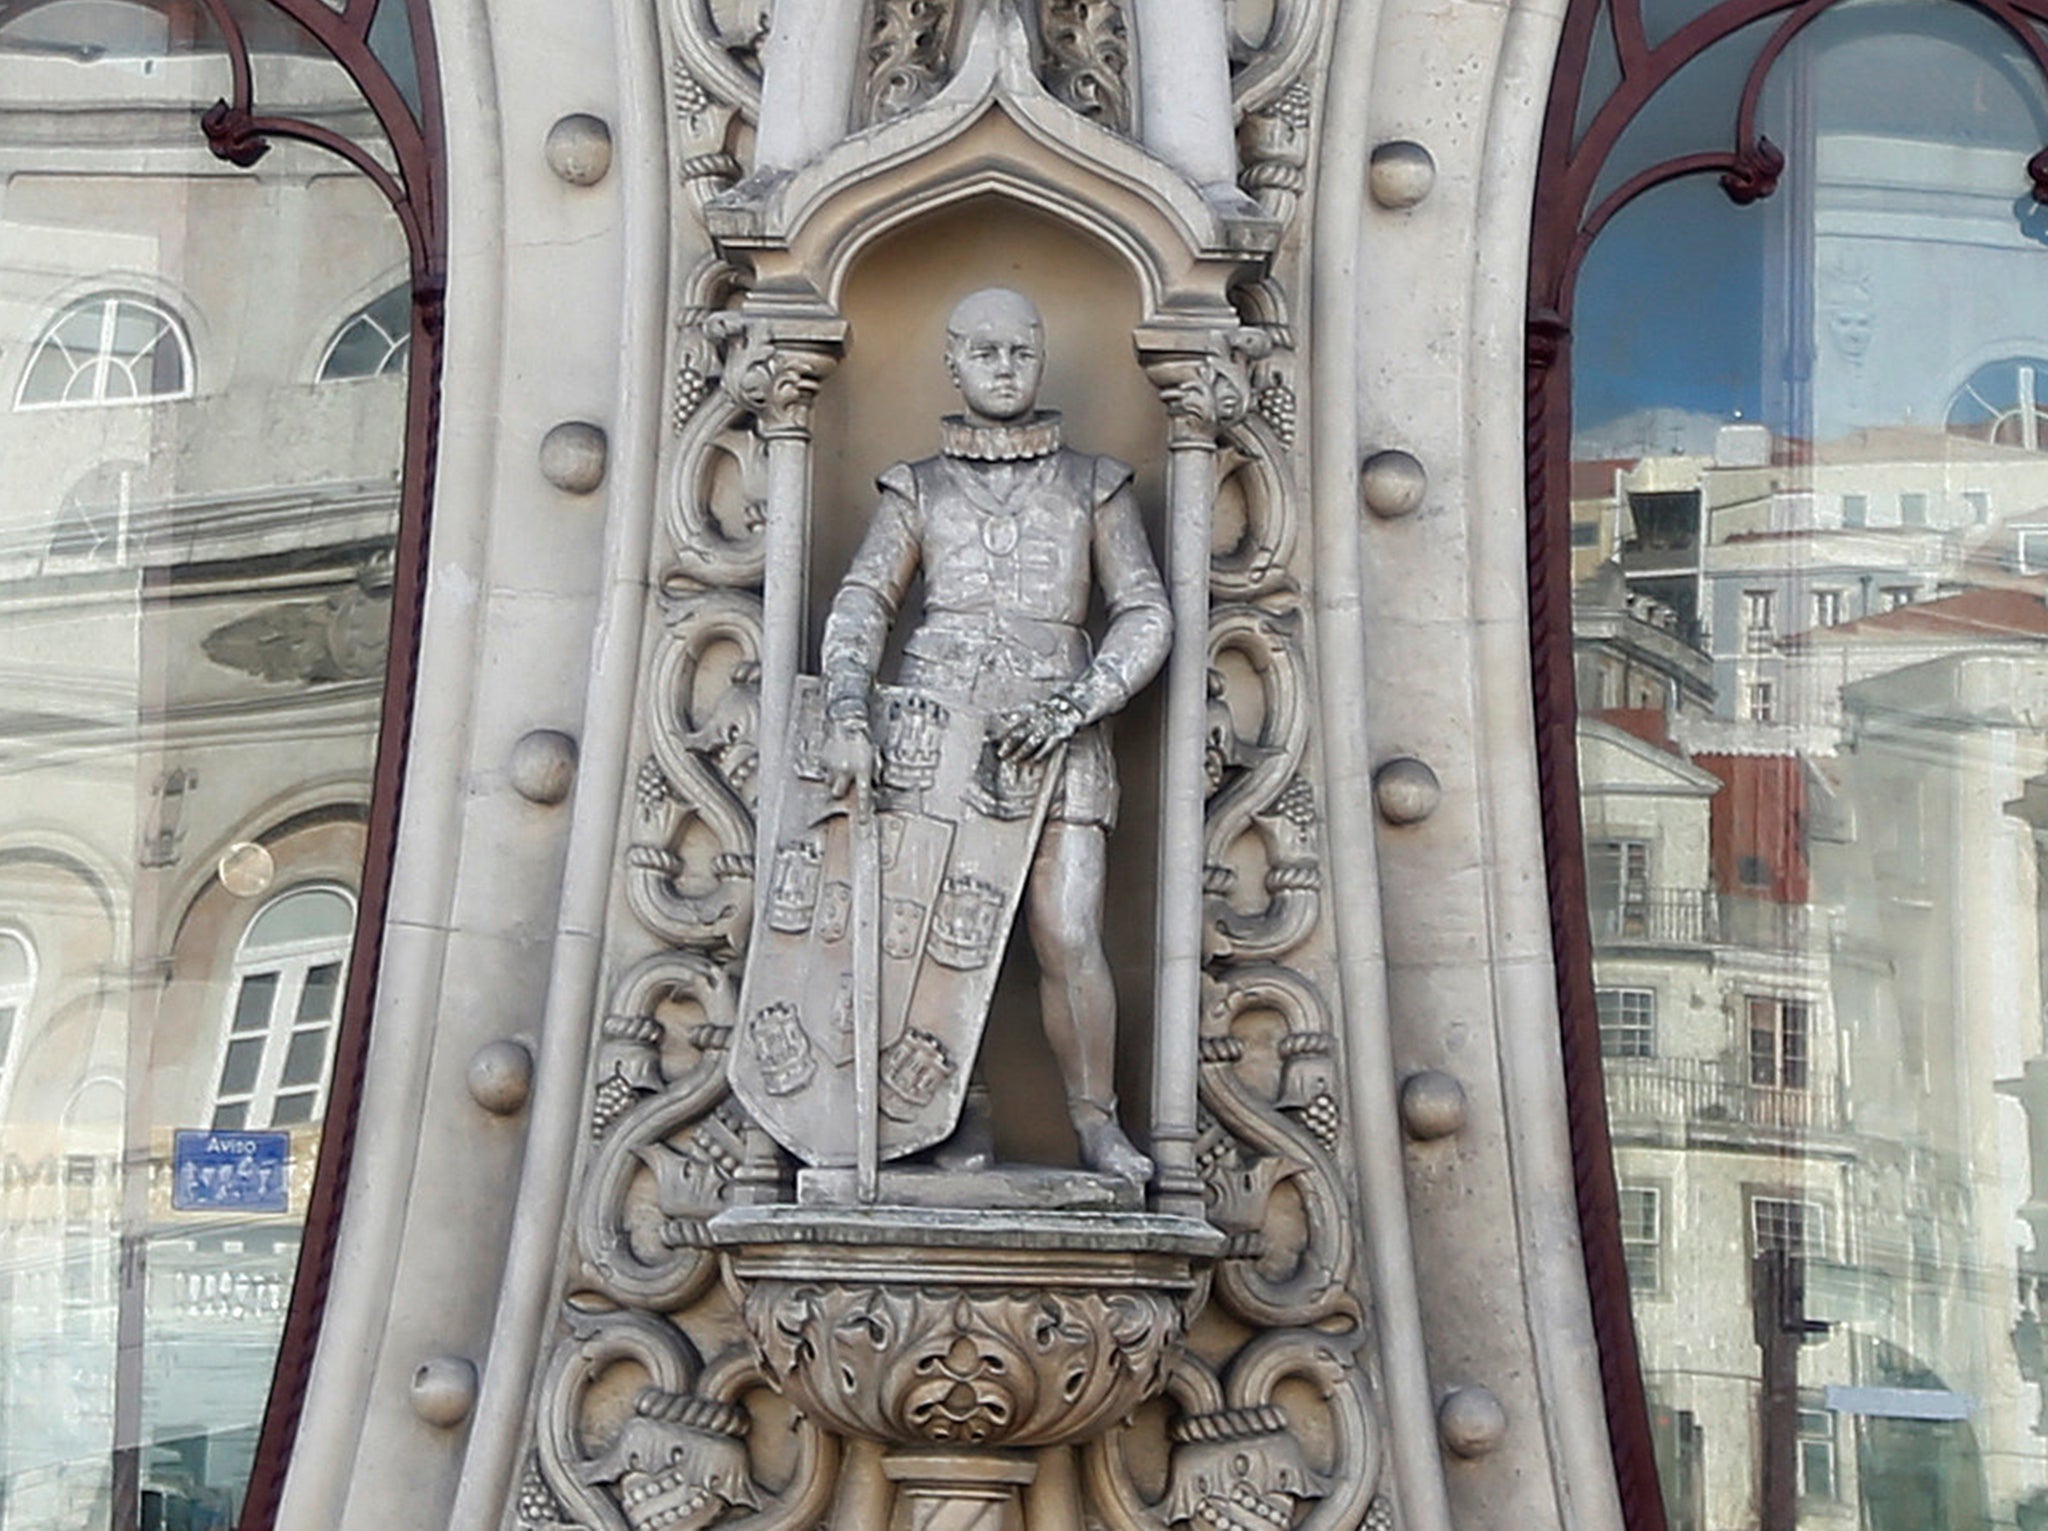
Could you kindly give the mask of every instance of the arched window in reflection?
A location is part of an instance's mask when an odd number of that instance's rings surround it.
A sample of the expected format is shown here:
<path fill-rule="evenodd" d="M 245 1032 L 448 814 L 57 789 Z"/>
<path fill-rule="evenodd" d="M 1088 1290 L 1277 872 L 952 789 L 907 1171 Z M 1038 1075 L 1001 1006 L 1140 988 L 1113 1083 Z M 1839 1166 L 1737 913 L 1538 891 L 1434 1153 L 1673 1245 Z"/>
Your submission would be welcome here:
<path fill-rule="evenodd" d="M 2048 1066 L 2048 303 L 2048 3 L 1939 0 L 1572 0 L 1542 154 L 1531 283 L 1532 619 L 1548 768 L 1579 788 L 1546 804 L 1568 1069 L 1579 1112 L 1588 1267 L 1610 1361 L 1609 1417 L 1635 1526 L 1957 1528 L 2048 1525 Z"/>
<path fill-rule="evenodd" d="M 355 918 L 354 899 L 337 887 L 295 889 L 266 905 L 248 927 L 238 949 L 211 1125 L 217 1129 L 269 1128 L 305 1124 L 319 1120 L 328 1072 L 327 1065 Z"/>
<path fill-rule="evenodd" d="M 187 397 L 192 391 L 193 366 L 189 342 L 177 316 L 153 300 L 137 294 L 103 293 L 74 302 L 47 328 L 32 354 L 17 394 L 17 408 L 32 408 L 131 403 Z"/>
<path fill-rule="evenodd" d="M 25 1027 L 35 987 L 36 972 L 35 953 L 27 938 L 16 931 L 0 928 L 0 1106 L 4 1104 L 11 1082 L 18 1041 Z"/>
<path fill-rule="evenodd" d="M 375 376 L 403 372 L 410 357 L 411 293 L 406 286 L 393 288 L 354 314 L 338 329 L 328 345 L 317 372 L 322 382 Z"/>
<path fill-rule="evenodd" d="M 1979 441 L 2033 451 L 2048 450 L 2048 360 L 2037 356 L 2006 357 L 1976 369 L 1953 397 L 1947 415 L 1948 430 Z"/>

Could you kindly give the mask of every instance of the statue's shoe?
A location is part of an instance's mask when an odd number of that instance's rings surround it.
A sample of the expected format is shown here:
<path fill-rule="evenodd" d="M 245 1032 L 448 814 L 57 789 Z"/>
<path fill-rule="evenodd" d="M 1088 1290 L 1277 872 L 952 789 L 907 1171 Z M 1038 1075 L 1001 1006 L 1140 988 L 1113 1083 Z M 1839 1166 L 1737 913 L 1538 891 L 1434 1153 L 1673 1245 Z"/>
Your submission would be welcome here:
<path fill-rule="evenodd" d="M 1142 1185 L 1150 1181 L 1154 1168 L 1152 1161 L 1135 1148 L 1116 1121 L 1109 1116 L 1075 1123 L 1082 1161 L 1089 1169 Z"/>

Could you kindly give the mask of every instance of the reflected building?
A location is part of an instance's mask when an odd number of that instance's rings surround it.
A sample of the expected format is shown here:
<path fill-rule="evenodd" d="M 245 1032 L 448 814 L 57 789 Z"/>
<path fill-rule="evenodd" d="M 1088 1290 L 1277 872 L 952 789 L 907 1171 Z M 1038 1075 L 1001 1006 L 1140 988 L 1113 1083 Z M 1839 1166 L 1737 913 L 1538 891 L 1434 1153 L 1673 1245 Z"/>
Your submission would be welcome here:
<path fill-rule="evenodd" d="M 1760 367 L 1768 426 L 1726 420 L 1674 452 L 1642 434 L 1632 455 L 1613 426 L 1586 434 L 1573 506 L 1582 796 L 1602 1044 L 1637 1325 L 1674 1525 L 2008 1526 L 2036 1513 L 2048 1488 L 2039 1331 L 2028 1090 L 2042 1052 L 2041 867 L 2022 804 L 2048 764 L 2048 604 L 2040 534 L 2048 508 L 2048 440 L 2039 427 L 2048 285 L 2031 198 L 2014 203 L 2013 164 L 2043 141 L 2041 103 L 1989 23 L 1969 12 L 1850 6 L 1816 26 L 1773 84 L 1790 168 L 1764 219 Z"/>
<path fill-rule="evenodd" d="M 409 315 L 403 239 L 373 186 L 317 150 L 281 144 L 251 173 L 215 161 L 196 129 L 196 108 L 218 95 L 224 62 L 203 36 L 180 44 L 165 12 L 119 7 L 134 35 L 112 35 L 108 9 L 51 5 L 0 24 L 0 455 L 9 467 L 0 513 L 0 1214 L 0 1528 L 106 1525 L 119 1504 L 148 1525 L 231 1525 L 255 1445 L 298 1249 L 354 922 L 387 642 Z M 255 38 L 283 107 L 364 137 L 371 121 L 347 78 L 273 30 Z M 207 1196 L 173 1149 L 180 1132 L 260 1135 L 285 1155 L 264 1197 Z"/>

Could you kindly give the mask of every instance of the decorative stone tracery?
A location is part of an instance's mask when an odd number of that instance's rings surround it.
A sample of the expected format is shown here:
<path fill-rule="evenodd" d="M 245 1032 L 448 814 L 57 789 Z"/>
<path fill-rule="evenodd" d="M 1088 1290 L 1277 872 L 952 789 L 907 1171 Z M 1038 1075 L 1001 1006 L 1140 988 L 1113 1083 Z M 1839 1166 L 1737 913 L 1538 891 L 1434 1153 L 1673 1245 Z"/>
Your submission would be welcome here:
<path fill-rule="evenodd" d="M 1219 204 L 1145 160 L 1153 191 L 1134 193 L 1099 168 L 1132 156 L 1130 37 L 1119 5 L 1047 1 L 1035 45 L 1014 18 L 990 13 L 968 38 L 945 0 L 879 0 L 871 13 L 861 114 L 894 140 L 841 145 L 779 184 L 750 193 L 729 145 L 760 97 L 758 38 L 718 30 L 703 5 L 672 6 L 680 245 L 671 416 L 637 768 L 618 895 L 642 931 L 596 1025 L 588 1155 L 580 1168 L 553 1360 L 536 1394 L 533 1452 L 510 1523 L 529 1531 L 568 1527 L 799 1530 L 880 1491 L 910 1522 L 939 1504 L 995 1531 L 1052 1450 L 1084 1446 L 1075 1511 L 1116 1531 L 1188 1525 L 1246 1531 L 1357 1526 L 1380 1490 L 1381 1432 L 1337 1084 L 1341 1061 L 1318 974 L 1328 964 L 1296 539 L 1299 509 L 1287 258 L 1263 256 L 1299 201 L 1311 101 L 1293 79 L 1322 29 L 1317 5 L 1280 5 L 1269 37 L 1288 49 L 1289 79 L 1262 85 L 1265 50 L 1238 60 L 1248 203 Z M 1176 655 L 1165 731 L 1196 746 L 1169 758 L 1163 841 L 1191 846 L 1167 921 L 1159 1005 L 1185 995 L 1185 1121 L 1164 1086 L 1152 1114 L 1158 1209 L 1194 1213 L 1209 1242 L 1096 1249 L 1057 1231 L 965 1255 L 928 1232 L 857 1259 L 790 1214 L 788 1168 L 725 1085 L 740 959 L 753 929 L 763 754 L 783 747 L 808 545 L 812 408 L 847 337 L 812 266 L 836 238 L 858 249 L 869 221 L 915 202 L 1036 183 L 1077 207 L 1100 197 L 1095 233 L 1135 249 L 1153 302 L 1212 263 L 1210 296 L 1135 338 L 1169 420 L 1170 571 L 1178 615 L 1206 634 Z M 795 1454 L 766 1449 L 753 1407 L 772 1390 L 795 1406 Z M 1209 254 L 1170 250 L 1192 222 L 1218 234 Z M 822 233 L 835 199 L 856 210 L 842 234 Z M 928 191 L 894 167 L 930 154 Z M 1225 546 L 1212 548 L 1209 513 L 1226 504 Z M 947 157 L 971 133 L 981 158 Z"/>

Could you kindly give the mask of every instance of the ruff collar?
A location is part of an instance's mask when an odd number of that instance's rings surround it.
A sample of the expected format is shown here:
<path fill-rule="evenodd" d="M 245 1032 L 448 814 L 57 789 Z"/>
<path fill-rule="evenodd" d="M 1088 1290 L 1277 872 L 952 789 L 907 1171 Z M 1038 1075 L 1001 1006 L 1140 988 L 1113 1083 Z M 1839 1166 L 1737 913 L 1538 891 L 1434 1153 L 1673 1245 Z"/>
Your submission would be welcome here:
<path fill-rule="evenodd" d="M 941 423 L 941 450 L 945 456 L 984 462 L 1005 462 L 1035 459 L 1051 455 L 1061 447 L 1061 415 L 1056 411 L 1038 411 L 1028 420 L 1004 424 L 978 424 L 960 415 L 945 416 Z"/>

